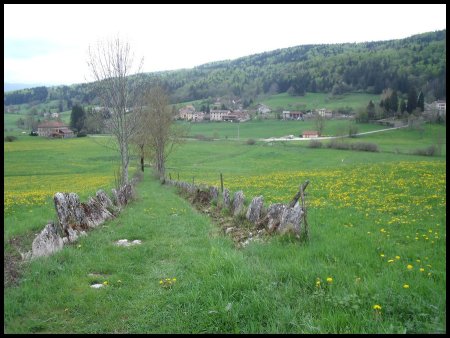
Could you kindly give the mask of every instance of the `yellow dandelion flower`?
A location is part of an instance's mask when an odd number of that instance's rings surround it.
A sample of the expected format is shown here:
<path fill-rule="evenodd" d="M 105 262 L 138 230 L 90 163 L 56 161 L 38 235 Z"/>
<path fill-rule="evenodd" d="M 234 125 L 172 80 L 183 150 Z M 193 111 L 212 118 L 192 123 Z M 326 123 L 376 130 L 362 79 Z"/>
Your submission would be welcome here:
<path fill-rule="evenodd" d="M 104 280 L 103 285 L 107 286 L 105 285 L 108 285 L 108 281 L 105 281 Z"/>
<path fill-rule="evenodd" d="M 325 280 L 329 283 L 332 283 L 333 282 L 333 278 L 329 277 Z"/>
<path fill-rule="evenodd" d="M 389 259 L 388 262 L 389 263 L 391 263 L 395 261 L 393 259 Z"/>
<path fill-rule="evenodd" d="M 408 289 L 409 287 L 409 285 L 408 284 L 404 284 L 403 287 L 403 288 Z"/>
<path fill-rule="evenodd" d="M 400 258 L 401 257 L 397 255 L 396 257 L 395 255 L 395 259 L 399 260 Z"/>
<path fill-rule="evenodd" d="M 420 268 L 419 270 L 420 272 L 424 272 L 426 270 L 424 268 Z"/>
<path fill-rule="evenodd" d="M 382 309 L 383 308 L 379 305 L 377 304 L 376 303 L 373 307 L 374 310 L 378 311 Z"/>
<path fill-rule="evenodd" d="M 413 268 L 414 267 L 410 264 L 408 264 L 407 267 L 408 270 L 412 270 Z"/>
<path fill-rule="evenodd" d="M 382 257 L 386 257 L 385 256 L 383 253 L 379 255 Z"/>
<path fill-rule="evenodd" d="M 163 280 L 161 280 L 160 279 L 159 284 L 163 284 Z"/>

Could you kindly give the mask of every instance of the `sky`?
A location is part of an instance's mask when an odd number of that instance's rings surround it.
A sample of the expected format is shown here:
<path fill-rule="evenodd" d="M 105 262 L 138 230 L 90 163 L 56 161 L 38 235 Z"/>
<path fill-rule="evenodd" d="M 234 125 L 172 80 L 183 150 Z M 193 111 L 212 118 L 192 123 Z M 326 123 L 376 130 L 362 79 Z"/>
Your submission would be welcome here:
<path fill-rule="evenodd" d="M 326 44 L 399 39 L 426 32 L 446 29 L 446 4 L 399 5 L 385 4 L 336 5 L 272 4 L 171 4 L 123 5 L 113 4 L 103 5 L 81 4 L 40 5 L 36 4 L 4 4 L 4 82 L 55 85 L 91 82 L 93 78 L 87 65 L 89 46 L 93 46 L 98 42 L 118 37 L 129 42 L 136 59 L 144 58 L 142 71 L 149 72 L 190 68 L 209 62 L 234 59 L 266 51 L 307 44 Z"/>

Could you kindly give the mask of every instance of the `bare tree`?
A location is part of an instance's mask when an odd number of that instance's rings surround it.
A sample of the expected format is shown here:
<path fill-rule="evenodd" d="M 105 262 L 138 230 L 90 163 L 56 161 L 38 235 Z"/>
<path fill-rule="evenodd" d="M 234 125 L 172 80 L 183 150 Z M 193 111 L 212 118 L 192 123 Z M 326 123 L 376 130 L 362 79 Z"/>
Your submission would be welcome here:
<path fill-rule="evenodd" d="M 169 105 L 169 98 L 167 93 L 160 84 L 156 84 L 148 90 L 145 96 L 145 105 L 140 116 L 140 130 L 136 139 L 136 143 L 139 149 L 141 160 L 141 167 L 143 171 L 143 160 L 144 154 L 150 155 L 154 160 L 156 173 L 163 184 L 165 180 L 165 163 L 175 144 L 181 143 L 183 137 L 187 133 L 184 128 L 175 124 L 175 118 Z"/>
<path fill-rule="evenodd" d="M 128 170 L 130 158 L 129 147 L 130 139 L 137 130 L 139 113 L 137 113 L 142 105 L 139 76 L 135 76 L 132 80 L 131 75 L 140 73 L 142 68 L 143 57 L 134 69 L 134 57 L 129 43 L 118 38 L 99 42 L 94 46 L 89 46 L 89 51 L 88 65 L 95 82 L 97 93 L 103 105 L 109 112 L 110 118 L 105 120 L 107 129 L 114 135 L 116 140 L 121 159 L 121 177 L 122 183 L 128 183 Z"/>
<path fill-rule="evenodd" d="M 323 132 L 325 125 L 325 117 L 323 116 L 319 113 L 317 113 L 315 119 L 315 126 L 318 132 L 319 136 L 321 136 Z"/>

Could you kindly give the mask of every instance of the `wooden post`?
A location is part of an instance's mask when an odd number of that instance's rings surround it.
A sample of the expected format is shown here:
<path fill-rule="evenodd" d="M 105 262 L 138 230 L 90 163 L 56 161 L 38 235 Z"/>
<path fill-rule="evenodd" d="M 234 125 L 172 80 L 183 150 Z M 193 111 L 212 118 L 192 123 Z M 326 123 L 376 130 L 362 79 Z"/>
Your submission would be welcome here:
<path fill-rule="evenodd" d="M 306 180 L 299 188 L 299 190 L 292 200 L 289 204 L 288 207 L 292 208 L 293 207 L 294 207 L 298 200 L 303 194 L 304 191 L 309 183 L 309 180 Z"/>
<path fill-rule="evenodd" d="M 223 194 L 223 177 L 222 173 L 220 173 L 221 186 L 221 190 Z"/>

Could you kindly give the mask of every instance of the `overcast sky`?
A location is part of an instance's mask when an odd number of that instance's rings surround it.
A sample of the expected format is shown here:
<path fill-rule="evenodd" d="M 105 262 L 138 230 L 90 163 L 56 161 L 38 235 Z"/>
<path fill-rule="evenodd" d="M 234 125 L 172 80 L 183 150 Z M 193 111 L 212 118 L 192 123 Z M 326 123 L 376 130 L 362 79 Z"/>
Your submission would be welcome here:
<path fill-rule="evenodd" d="M 217 4 L 127 5 L 96 5 L 64 4 L 60 5 L 4 4 L 4 81 L 12 83 L 27 83 L 51 85 L 80 83 L 92 81 L 86 62 L 88 46 L 100 41 L 118 36 L 128 40 L 137 57 L 144 57 L 144 72 L 190 68 L 209 62 L 236 58 L 266 51 L 307 44 L 356 42 L 398 39 L 425 32 L 446 29 L 446 4 L 417 5 L 413 4 L 403 5 L 332 5 L 328 4 L 316 5 L 263 5 Z"/>

